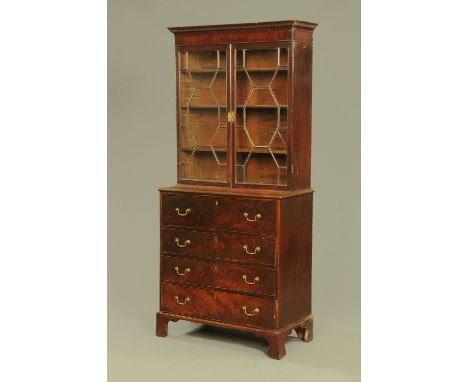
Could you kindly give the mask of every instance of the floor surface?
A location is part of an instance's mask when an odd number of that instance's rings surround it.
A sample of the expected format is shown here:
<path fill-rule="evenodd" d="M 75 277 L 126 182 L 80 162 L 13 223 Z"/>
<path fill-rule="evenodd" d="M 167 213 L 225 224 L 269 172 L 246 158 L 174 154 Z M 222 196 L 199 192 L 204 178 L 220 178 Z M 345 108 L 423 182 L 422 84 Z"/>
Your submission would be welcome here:
<path fill-rule="evenodd" d="M 350 323 L 346 325 L 330 322 L 321 322 L 316 318 L 314 324 L 314 341 L 307 343 L 300 341 L 293 332 L 287 339 L 286 348 L 287 355 L 279 361 L 266 357 L 267 345 L 266 341 L 246 333 L 216 328 L 182 321 L 169 323 L 169 335 L 164 338 L 156 337 L 154 333 L 155 320 L 153 312 L 130 307 L 109 312 L 109 373 L 108 378 L 109 382 L 152 381 L 188 381 L 192 382 L 225 381 L 305 381 L 313 380 L 323 382 L 360 381 L 360 334 L 355 332 L 356 324 Z"/>

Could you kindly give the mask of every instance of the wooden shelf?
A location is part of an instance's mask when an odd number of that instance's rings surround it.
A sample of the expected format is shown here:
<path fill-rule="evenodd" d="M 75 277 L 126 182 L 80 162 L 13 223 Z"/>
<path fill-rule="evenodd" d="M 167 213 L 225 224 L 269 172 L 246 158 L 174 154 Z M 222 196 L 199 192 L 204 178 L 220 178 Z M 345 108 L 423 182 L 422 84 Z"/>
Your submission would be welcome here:
<path fill-rule="evenodd" d="M 189 72 L 192 74 L 213 74 L 216 72 L 221 73 L 225 73 L 226 71 L 226 69 L 225 68 L 213 69 L 191 69 L 181 68 L 178 70 L 185 72 Z"/>
<path fill-rule="evenodd" d="M 218 105 L 220 106 L 214 105 L 191 105 L 189 106 L 181 105 L 180 108 L 183 108 L 188 109 L 186 108 L 195 109 L 211 109 L 226 108 L 226 105 Z"/>
<path fill-rule="evenodd" d="M 260 147 L 257 147 L 253 148 L 252 153 L 257 154 L 271 154 L 270 150 L 267 148 Z M 271 150 L 276 156 L 276 154 L 281 155 L 286 155 L 287 153 L 287 149 L 285 148 L 271 148 Z M 250 148 L 246 147 L 240 147 L 242 148 L 237 148 L 234 150 L 238 153 L 248 153 L 250 152 Z"/>
<path fill-rule="evenodd" d="M 196 152 L 212 152 L 211 147 L 207 146 L 198 146 L 196 150 Z M 215 152 L 226 152 L 228 148 L 224 147 L 213 147 Z M 183 151 L 187 151 L 192 152 L 194 148 L 192 145 L 192 147 L 186 146 L 182 146 L 181 149 Z"/>
<path fill-rule="evenodd" d="M 280 108 L 287 108 L 287 105 L 251 105 L 243 106 L 237 105 L 236 108 L 240 109 L 246 107 L 244 108 L 251 109 L 275 109 L 279 107 Z"/>
<path fill-rule="evenodd" d="M 236 67 L 236 71 L 239 72 L 244 72 L 245 74 L 245 68 L 249 73 L 256 72 L 273 72 L 277 70 L 280 71 L 288 71 L 288 67 L 284 66 L 285 67 L 276 67 L 256 68 L 252 68 Z"/>
<path fill-rule="evenodd" d="M 268 148 L 260 147 L 254 147 L 251 153 L 260 154 L 270 154 L 270 150 Z M 287 155 L 287 148 L 272 148 L 272 153 L 280 155 Z M 198 146 L 195 152 L 212 152 L 211 147 L 207 146 Z M 248 147 L 239 147 L 234 150 L 238 153 L 248 153 L 252 150 Z M 215 152 L 226 152 L 228 148 L 224 147 L 217 147 L 213 147 Z M 181 149 L 182 151 L 191 152 L 193 151 L 193 147 L 182 146 Z"/>
<path fill-rule="evenodd" d="M 188 106 L 184 105 L 181 105 L 178 107 L 188 109 L 186 108 L 195 109 L 218 109 L 218 107 L 224 109 L 228 106 L 224 105 L 192 105 Z M 286 108 L 289 106 L 285 105 L 248 105 L 244 108 L 250 109 L 275 109 L 279 107 L 280 108 Z M 245 106 L 237 105 L 236 107 L 237 109 L 241 109 Z"/>

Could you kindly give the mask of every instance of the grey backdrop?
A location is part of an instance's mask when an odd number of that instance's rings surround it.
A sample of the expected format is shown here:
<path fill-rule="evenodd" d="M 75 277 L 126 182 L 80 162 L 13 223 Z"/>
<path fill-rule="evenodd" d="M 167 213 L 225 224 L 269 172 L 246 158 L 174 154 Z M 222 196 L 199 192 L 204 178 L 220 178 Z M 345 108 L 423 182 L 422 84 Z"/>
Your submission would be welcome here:
<path fill-rule="evenodd" d="M 306 379 L 314 377 L 318 381 L 358 381 L 360 373 L 360 2 L 355 0 L 251 1 L 194 0 L 190 1 L 108 0 L 108 318 L 109 381 L 231 381 Z M 313 138 L 312 185 L 316 191 L 314 199 L 313 262 L 313 312 L 315 319 L 315 340 L 307 344 L 291 337 L 286 344 L 287 356 L 279 362 L 264 356 L 267 344 L 250 336 L 205 328 L 189 323 L 170 324 L 169 337 L 161 338 L 154 337 L 154 315 L 159 306 L 158 288 L 159 224 L 158 187 L 173 185 L 176 181 L 175 75 L 174 40 L 166 26 L 199 25 L 280 20 L 299 19 L 320 23 L 314 35 L 313 96 Z"/>

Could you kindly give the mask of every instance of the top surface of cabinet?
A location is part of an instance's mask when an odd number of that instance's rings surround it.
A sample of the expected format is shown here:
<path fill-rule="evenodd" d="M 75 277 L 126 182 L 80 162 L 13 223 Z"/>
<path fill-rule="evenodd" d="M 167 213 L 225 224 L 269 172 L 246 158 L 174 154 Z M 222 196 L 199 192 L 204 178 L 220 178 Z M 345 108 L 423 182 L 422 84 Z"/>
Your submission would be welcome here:
<path fill-rule="evenodd" d="M 228 31 L 240 29 L 262 29 L 266 28 L 270 29 L 283 28 L 296 28 L 312 30 L 318 25 L 311 22 L 299 20 L 282 20 L 280 21 L 257 22 L 249 23 L 226 24 L 210 25 L 202 25 L 174 27 L 168 27 L 169 30 L 174 33 L 178 33 L 214 31 Z"/>
<path fill-rule="evenodd" d="M 300 21 L 279 21 L 258 23 L 169 28 L 176 36 L 178 183 L 245 188 L 273 188 L 291 190 L 310 187 L 312 43 L 312 32 L 316 24 Z"/>

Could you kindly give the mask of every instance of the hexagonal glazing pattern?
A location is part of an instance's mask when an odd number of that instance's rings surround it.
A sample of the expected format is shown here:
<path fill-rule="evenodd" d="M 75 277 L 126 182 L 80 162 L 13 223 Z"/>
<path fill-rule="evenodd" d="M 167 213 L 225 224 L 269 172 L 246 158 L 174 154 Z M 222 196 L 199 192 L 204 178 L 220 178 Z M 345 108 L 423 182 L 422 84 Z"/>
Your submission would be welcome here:
<path fill-rule="evenodd" d="M 179 53 L 179 163 L 180 179 L 192 180 L 227 182 L 227 137 L 226 104 L 227 99 L 226 82 L 226 51 L 214 50 L 216 51 L 187 51 Z"/>
<path fill-rule="evenodd" d="M 237 111 L 236 136 L 236 183 L 248 183 L 286 185 L 287 159 L 287 95 L 288 53 L 287 48 L 275 48 L 273 49 L 248 49 L 236 50 L 235 58 L 236 62 L 236 107 Z"/>

